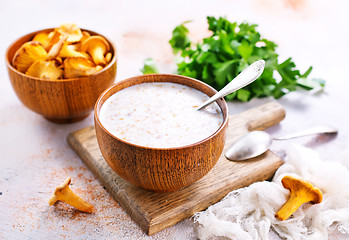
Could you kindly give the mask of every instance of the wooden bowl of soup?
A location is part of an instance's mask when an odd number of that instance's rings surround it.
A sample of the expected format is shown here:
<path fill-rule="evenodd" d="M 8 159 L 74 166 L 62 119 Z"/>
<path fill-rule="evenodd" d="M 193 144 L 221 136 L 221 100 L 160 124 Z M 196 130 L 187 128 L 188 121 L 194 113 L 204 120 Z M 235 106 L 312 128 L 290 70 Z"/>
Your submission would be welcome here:
<path fill-rule="evenodd" d="M 94 115 L 96 134 L 99 146 L 104 158 L 111 168 L 121 177 L 131 183 L 144 189 L 156 192 L 168 192 L 183 188 L 190 185 L 203 177 L 214 167 L 222 152 L 224 146 L 228 121 L 228 108 L 224 99 L 220 99 L 203 110 L 196 111 L 196 107 L 216 93 L 215 89 L 200 81 L 187 77 L 168 74 L 152 74 L 133 77 L 117 83 L 105 91 L 96 102 Z"/>
<path fill-rule="evenodd" d="M 112 42 L 104 37 L 109 44 L 110 50 L 112 57 L 107 65 L 101 70 L 91 75 L 79 77 L 71 77 L 53 80 L 30 76 L 20 71 L 14 67 L 13 60 L 19 49 L 27 42 L 35 42 L 36 45 L 40 45 L 32 39 L 39 34 L 48 34 L 56 29 L 50 28 L 30 33 L 21 37 L 12 43 L 8 48 L 6 54 L 6 62 L 10 80 L 13 88 L 16 94 L 22 103 L 31 110 L 41 115 L 48 120 L 57 123 L 66 123 L 75 122 L 83 119 L 88 116 L 93 109 L 96 101 L 102 92 L 113 84 L 116 76 L 117 63 L 116 54 L 116 50 Z M 103 36 L 95 32 L 84 29 L 80 29 L 92 36 Z"/>

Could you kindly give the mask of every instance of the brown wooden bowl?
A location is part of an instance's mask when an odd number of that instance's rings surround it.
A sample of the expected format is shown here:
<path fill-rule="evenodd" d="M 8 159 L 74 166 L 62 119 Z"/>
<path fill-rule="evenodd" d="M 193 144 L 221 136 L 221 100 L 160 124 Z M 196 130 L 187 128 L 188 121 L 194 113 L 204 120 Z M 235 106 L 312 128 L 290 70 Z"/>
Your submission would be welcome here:
<path fill-rule="evenodd" d="M 134 85 L 147 82 L 170 82 L 182 84 L 196 89 L 210 96 L 214 95 L 217 91 L 203 82 L 188 77 L 166 74 L 152 74 L 133 77 L 117 83 L 105 91 L 96 102 L 94 115 L 96 134 L 99 146 L 103 156 L 109 165 L 119 176 L 135 185 L 151 191 L 160 192 L 168 192 L 183 188 L 195 182 L 207 174 L 215 165 L 221 154 L 225 143 L 226 131 L 228 123 L 228 108 L 226 103 L 223 98 L 217 101 L 217 102 L 223 113 L 223 123 L 216 132 L 209 137 L 193 144 L 181 147 L 171 148 L 154 148 L 141 146 L 130 143 L 120 139 L 114 136 L 104 128 L 99 119 L 100 110 L 102 105 L 110 96 L 124 88 Z"/>
<path fill-rule="evenodd" d="M 31 41 L 35 34 L 42 32 L 50 32 L 54 28 L 50 28 L 30 33 L 18 39 L 8 47 L 6 54 L 6 62 L 8 71 L 12 86 L 21 102 L 27 107 L 33 111 L 41 115 L 50 121 L 58 123 L 66 123 L 75 122 L 83 119 L 88 116 L 93 109 L 96 101 L 101 93 L 107 88 L 113 84 L 116 76 L 117 64 L 116 49 L 112 43 L 106 38 L 110 45 L 110 50 L 113 55 L 112 59 L 109 64 L 100 71 L 95 74 L 86 77 L 52 80 L 47 80 L 28 76 L 15 69 L 12 65 L 12 60 L 16 52 L 24 42 Z M 92 31 L 81 29 L 88 32 L 92 35 L 101 35 Z"/>

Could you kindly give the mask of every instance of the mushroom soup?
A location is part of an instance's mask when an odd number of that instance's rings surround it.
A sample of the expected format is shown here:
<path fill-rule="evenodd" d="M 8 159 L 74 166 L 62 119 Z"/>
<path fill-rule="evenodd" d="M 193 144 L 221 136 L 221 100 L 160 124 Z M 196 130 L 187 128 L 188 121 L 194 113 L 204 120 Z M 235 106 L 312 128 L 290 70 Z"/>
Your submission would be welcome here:
<path fill-rule="evenodd" d="M 158 148 L 165 148 L 180 147 L 198 142 L 210 136 L 219 129 L 223 121 L 221 110 L 215 102 L 204 109 L 197 111 L 195 108 L 208 99 L 207 95 L 195 89 L 185 85 L 167 82 L 157 82 L 155 83 L 144 83 L 128 87 L 117 92 L 108 98 L 101 107 L 99 115 L 100 121 L 104 128 L 118 138 L 136 145 Z"/>

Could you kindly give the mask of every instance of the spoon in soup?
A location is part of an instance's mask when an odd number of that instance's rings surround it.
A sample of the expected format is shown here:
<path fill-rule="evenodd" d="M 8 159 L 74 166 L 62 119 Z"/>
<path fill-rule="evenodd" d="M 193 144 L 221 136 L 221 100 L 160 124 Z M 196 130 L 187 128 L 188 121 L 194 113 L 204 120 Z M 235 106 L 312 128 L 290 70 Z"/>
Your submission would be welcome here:
<path fill-rule="evenodd" d="M 271 145 L 273 140 L 285 140 L 316 134 L 334 134 L 338 132 L 338 129 L 334 127 L 326 125 L 320 125 L 318 126 L 299 131 L 292 134 L 286 135 L 282 137 L 271 137 L 271 135 L 266 132 L 262 131 L 252 131 L 242 137 L 235 142 L 227 151 L 225 155 L 229 160 L 240 161 L 256 157 L 262 154 L 268 150 Z"/>
<path fill-rule="evenodd" d="M 218 99 L 219 99 L 244 87 L 256 80 L 263 72 L 265 64 L 265 60 L 258 60 L 250 65 L 245 69 L 238 75 L 229 83 L 222 89 L 198 107 L 197 107 L 196 111 L 202 109 Z"/>

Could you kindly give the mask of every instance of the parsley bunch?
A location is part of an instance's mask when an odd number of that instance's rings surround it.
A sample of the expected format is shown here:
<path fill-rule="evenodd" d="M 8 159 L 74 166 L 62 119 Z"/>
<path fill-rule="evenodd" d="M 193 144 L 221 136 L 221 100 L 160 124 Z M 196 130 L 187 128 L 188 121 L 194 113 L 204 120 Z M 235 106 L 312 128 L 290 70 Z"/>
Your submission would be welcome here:
<path fill-rule="evenodd" d="M 248 101 L 255 97 L 262 97 L 271 96 L 277 99 L 281 97 L 289 92 L 294 91 L 299 87 L 308 90 L 318 87 L 324 87 L 324 80 L 312 79 L 307 78 L 312 70 L 312 66 L 302 74 L 297 70 L 294 62 L 289 58 L 285 61 L 281 63 L 278 62 L 278 54 L 275 52 L 277 45 L 272 41 L 262 38 L 260 33 L 256 29 L 257 25 L 254 24 L 231 22 L 224 18 L 207 17 L 208 25 L 208 29 L 213 33 L 210 37 L 205 38 L 200 42 L 195 44 L 188 38 L 189 30 L 185 27 L 186 22 L 178 26 L 173 30 L 171 39 L 169 42 L 172 47 L 174 53 L 179 55 L 178 70 L 178 74 L 199 79 L 212 86 L 217 90 L 221 89 L 250 64 L 260 59 L 264 59 L 266 63 L 263 74 L 255 81 L 249 85 L 227 96 L 226 99 L 231 100 L 236 99 L 242 101 Z"/>

